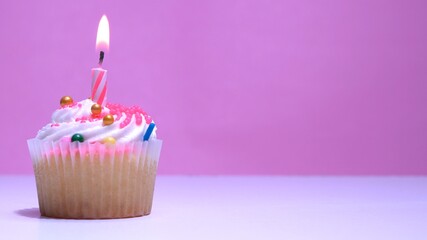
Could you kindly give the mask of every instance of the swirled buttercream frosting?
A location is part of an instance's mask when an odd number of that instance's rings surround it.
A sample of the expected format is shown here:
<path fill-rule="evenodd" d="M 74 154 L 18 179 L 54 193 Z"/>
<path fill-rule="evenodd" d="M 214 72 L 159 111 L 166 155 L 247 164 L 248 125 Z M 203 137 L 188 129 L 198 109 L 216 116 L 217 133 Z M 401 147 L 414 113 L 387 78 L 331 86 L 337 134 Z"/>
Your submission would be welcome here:
<path fill-rule="evenodd" d="M 102 109 L 101 113 L 96 115 L 91 112 L 91 107 L 96 103 L 89 99 L 82 101 L 61 107 L 54 112 L 52 116 L 52 122 L 43 127 L 38 133 L 36 138 L 41 140 L 56 141 L 63 139 L 71 139 L 72 135 L 79 134 L 84 137 L 84 141 L 95 142 L 101 142 L 107 138 L 113 138 L 118 142 L 142 141 L 143 137 L 152 121 L 151 117 L 138 106 L 127 107 L 117 104 L 108 103 Z M 104 124 L 103 120 L 106 115 L 112 115 L 114 119 L 114 123 Z M 156 127 L 154 127 L 149 139 L 156 138 Z"/>

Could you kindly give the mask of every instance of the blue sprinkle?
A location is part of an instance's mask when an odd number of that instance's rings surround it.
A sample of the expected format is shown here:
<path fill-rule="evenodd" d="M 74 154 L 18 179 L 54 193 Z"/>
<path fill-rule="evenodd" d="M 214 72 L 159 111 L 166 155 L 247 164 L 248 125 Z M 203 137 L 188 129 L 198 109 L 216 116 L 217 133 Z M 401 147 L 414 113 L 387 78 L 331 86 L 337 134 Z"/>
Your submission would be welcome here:
<path fill-rule="evenodd" d="M 154 129 L 155 125 L 154 123 L 150 123 L 148 127 L 146 132 L 143 137 L 143 141 L 148 141 L 149 137 L 150 139 L 151 134 Z"/>

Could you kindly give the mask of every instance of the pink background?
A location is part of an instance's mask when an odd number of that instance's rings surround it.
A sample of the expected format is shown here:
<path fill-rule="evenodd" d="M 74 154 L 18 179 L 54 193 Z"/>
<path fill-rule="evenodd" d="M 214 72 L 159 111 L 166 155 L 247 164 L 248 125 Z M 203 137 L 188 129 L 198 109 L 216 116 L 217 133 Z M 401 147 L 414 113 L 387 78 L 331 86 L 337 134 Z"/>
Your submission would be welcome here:
<path fill-rule="evenodd" d="M 153 116 L 159 127 L 158 135 L 165 141 L 159 171 L 164 174 L 427 174 L 427 14 L 427 1 L 381 0 L 348 1 L 336 0 L 282 0 L 272 1 L 226 0 L 206 1 L 194 0 L 172 1 L 0 1 L 0 62 L 1 146 L 0 173 L 32 173 L 32 168 L 25 140 L 36 135 L 37 130 L 47 123 L 61 96 L 70 95 L 79 100 L 88 97 L 90 89 L 90 69 L 97 64 L 97 54 L 94 49 L 97 24 L 103 12 L 109 17 L 111 30 L 111 51 L 106 55 L 105 66 L 109 71 L 109 101 L 140 105 Z"/>

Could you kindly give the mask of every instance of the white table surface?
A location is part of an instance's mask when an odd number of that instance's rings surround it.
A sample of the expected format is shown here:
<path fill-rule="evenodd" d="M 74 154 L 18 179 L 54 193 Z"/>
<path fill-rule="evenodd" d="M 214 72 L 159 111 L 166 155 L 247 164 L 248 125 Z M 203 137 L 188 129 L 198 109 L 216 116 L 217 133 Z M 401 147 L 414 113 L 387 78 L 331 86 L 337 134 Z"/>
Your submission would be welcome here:
<path fill-rule="evenodd" d="M 368 239 L 383 240 L 397 239 L 402 240 L 427 239 L 427 177 L 242 177 L 209 177 L 161 176 L 157 178 L 153 209 L 151 215 L 137 218 L 110 220 L 70 220 L 43 218 L 39 217 L 35 185 L 33 176 L 0 176 L 0 239 L 103 239 L 198 239 L 202 240 L 241 239 L 307 239 L 311 240 L 322 239 L 331 240 Z"/>

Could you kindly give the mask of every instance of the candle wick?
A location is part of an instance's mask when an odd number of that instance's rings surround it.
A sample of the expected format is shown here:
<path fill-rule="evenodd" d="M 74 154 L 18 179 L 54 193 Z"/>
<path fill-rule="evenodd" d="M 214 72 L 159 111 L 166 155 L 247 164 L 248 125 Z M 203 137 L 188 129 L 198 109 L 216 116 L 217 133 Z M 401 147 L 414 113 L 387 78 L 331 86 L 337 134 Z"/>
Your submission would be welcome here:
<path fill-rule="evenodd" d="M 104 58 L 104 52 L 102 51 L 100 51 L 99 64 L 101 66 L 103 62 Z"/>

